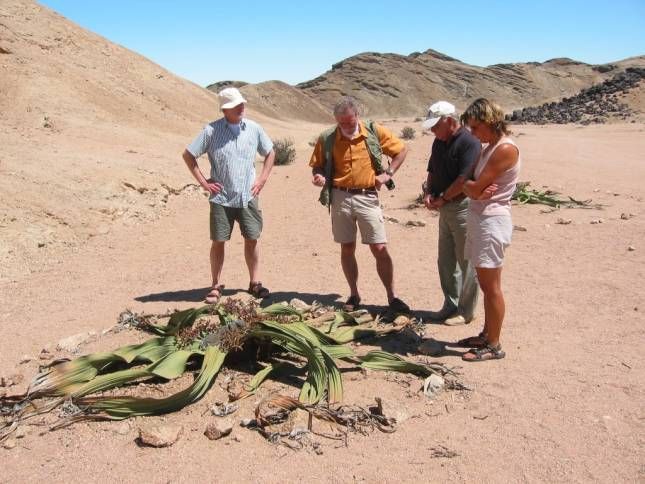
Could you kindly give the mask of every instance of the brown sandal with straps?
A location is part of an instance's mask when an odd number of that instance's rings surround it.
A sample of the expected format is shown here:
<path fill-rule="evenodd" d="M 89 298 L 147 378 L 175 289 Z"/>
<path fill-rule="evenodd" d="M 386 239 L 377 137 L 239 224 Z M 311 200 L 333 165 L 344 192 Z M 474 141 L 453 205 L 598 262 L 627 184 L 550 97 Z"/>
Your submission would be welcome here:
<path fill-rule="evenodd" d="M 260 281 L 255 282 L 251 282 L 249 286 L 248 292 L 256 298 L 261 299 L 268 297 L 270 293 L 268 289 L 264 287 Z"/>
<path fill-rule="evenodd" d="M 477 362 L 490 360 L 501 359 L 505 357 L 505 353 L 502 349 L 501 345 L 499 344 L 495 347 L 488 344 L 482 348 L 470 350 L 462 356 L 462 361 L 473 362 Z M 469 355 L 474 355 L 468 359 L 466 356 Z"/>
<path fill-rule="evenodd" d="M 222 292 L 224 288 L 224 285 L 220 284 L 221 285 L 213 286 L 205 297 L 205 302 L 208 304 L 217 304 L 222 296 Z"/>
<path fill-rule="evenodd" d="M 360 306 L 361 300 L 360 296 L 355 295 L 351 295 L 344 304 L 343 306 L 343 310 L 347 312 L 352 312 L 358 310 Z"/>

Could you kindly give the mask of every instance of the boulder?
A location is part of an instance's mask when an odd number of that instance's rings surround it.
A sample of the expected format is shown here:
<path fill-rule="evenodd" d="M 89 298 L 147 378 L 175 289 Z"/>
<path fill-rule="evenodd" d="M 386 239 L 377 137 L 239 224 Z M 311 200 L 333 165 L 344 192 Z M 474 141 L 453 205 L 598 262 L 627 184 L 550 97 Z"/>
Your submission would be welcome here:
<path fill-rule="evenodd" d="M 138 442 L 140 445 L 158 448 L 171 446 L 179 440 L 183 432 L 183 426 L 165 425 L 152 425 L 145 427 L 139 427 L 139 433 Z"/>

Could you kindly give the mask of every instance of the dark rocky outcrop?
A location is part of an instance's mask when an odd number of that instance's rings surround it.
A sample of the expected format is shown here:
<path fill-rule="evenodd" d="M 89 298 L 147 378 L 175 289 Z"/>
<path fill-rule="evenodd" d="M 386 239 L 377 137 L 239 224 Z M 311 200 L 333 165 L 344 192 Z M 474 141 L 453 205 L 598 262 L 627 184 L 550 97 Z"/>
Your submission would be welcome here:
<path fill-rule="evenodd" d="M 462 110 L 477 97 L 487 97 L 497 102 L 508 112 L 519 107 L 558 101 L 564 96 L 574 96 L 581 90 L 602 82 L 629 67 L 645 67 L 645 57 L 641 56 L 608 64 L 594 66 L 568 58 L 554 58 L 542 63 L 534 62 L 503 64 L 496 64 L 485 67 L 471 65 L 430 49 L 423 52 L 415 52 L 408 55 L 369 52 L 361 53 L 335 63 L 328 71 L 314 79 L 299 84 L 295 86 L 330 109 L 341 95 L 352 95 L 364 105 L 366 114 L 377 117 L 424 116 L 429 104 L 440 99 L 449 100 Z"/>
<path fill-rule="evenodd" d="M 563 98 L 560 102 L 543 103 L 542 105 L 516 110 L 506 118 L 513 122 L 520 123 L 546 124 L 551 123 L 557 124 L 576 123 L 584 124 L 604 123 L 611 119 L 620 120 L 628 120 L 633 113 L 632 109 L 626 103 L 622 101 L 622 97 L 640 84 L 645 75 L 645 68 L 629 67 L 624 71 L 605 81 L 580 91 L 577 95 Z"/>

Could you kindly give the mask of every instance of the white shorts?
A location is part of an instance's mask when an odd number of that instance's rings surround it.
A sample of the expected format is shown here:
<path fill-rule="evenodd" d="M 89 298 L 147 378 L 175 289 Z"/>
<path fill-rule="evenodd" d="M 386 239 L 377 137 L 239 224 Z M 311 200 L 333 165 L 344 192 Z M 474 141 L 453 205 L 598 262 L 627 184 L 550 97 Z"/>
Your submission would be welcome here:
<path fill-rule="evenodd" d="M 465 248 L 465 258 L 471 261 L 475 268 L 498 268 L 503 266 L 504 253 L 506 248 L 510 245 L 512 236 L 513 229 L 512 218 L 508 215 L 492 215 L 486 216 L 476 213 L 471 209 L 468 214 L 467 223 L 467 230 Z"/>

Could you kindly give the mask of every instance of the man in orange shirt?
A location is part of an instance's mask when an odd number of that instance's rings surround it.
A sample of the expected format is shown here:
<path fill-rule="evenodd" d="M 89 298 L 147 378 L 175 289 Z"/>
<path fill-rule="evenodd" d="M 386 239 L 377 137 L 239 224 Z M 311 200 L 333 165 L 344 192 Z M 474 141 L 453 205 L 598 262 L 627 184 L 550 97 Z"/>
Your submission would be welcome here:
<path fill-rule="evenodd" d="M 330 208 L 334 240 L 341 245 L 341 265 L 350 289 L 350 295 L 344 306 L 344 310 L 351 311 L 359 307 L 361 299 L 358 289 L 358 264 L 355 256 L 357 224 L 360 231 L 363 244 L 368 244 L 376 262 L 377 272 L 386 290 L 390 314 L 410 313 L 409 306 L 396 296 L 393 279 L 393 263 L 388 251 L 383 215 L 380 206 L 378 192 L 384 184 L 388 184 L 405 159 L 407 152 L 405 144 L 384 127 L 371 123 L 367 124 L 359 120 L 359 109 L 357 101 L 350 97 L 342 97 L 333 109 L 337 125 L 334 131 L 329 130 L 319 137 L 310 161 L 312 169 L 312 183 L 323 188 L 325 195 L 326 183 L 330 185 Z M 380 174 L 380 159 L 375 162 L 370 141 L 375 141 L 381 152 L 392 158 L 390 166 Z M 328 155 L 333 159 L 327 160 Z M 329 147 L 331 141 L 333 148 Z"/>

